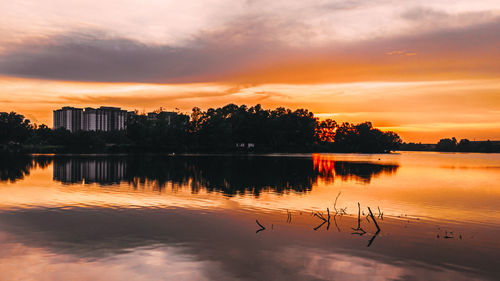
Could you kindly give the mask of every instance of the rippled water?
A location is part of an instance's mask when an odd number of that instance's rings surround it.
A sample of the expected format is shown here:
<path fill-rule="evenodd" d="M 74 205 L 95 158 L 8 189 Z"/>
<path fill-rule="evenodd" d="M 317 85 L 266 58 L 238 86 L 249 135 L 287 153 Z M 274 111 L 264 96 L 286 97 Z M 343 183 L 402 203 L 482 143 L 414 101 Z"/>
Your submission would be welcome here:
<path fill-rule="evenodd" d="M 499 280 L 500 188 L 500 154 L 464 154 L 417 152 L 390 154 L 313 154 L 234 156 L 206 155 L 148 156 L 37 156 L 0 160 L 0 280 L 416 280 Z"/>

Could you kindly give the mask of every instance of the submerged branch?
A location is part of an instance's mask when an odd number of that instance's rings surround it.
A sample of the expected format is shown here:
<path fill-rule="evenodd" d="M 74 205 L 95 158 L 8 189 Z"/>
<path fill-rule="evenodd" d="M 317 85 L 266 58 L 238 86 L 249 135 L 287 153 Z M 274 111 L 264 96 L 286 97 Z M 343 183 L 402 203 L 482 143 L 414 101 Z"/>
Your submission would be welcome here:
<path fill-rule="evenodd" d="M 261 228 L 257 230 L 256 233 L 260 233 L 258 232 L 262 231 L 266 229 L 262 224 L 261 225 L 257 219 L 256 221 L 257 225 Z"/>
<path fill-rule="evenodd" d="M 369 212 L 371 214 L 369 214 L 375 224 L 376 228 L 377 226 L 378 232 L 381 230 L 371 210 L 369 206 L 368 208 Z"/>
<path fill-rule="evenodd" d="M 367 232 L 365 231 L 361 228 L 360 222 L 361 224 L 360 218 L 361 212 L 360 208 L 360 204 L 358 201 L 358 224 L 357 228 L 352 228 L 355 232 L 351 234 L 357 234 L 361 236 L 365 234 Z"/>
<path fill-rule="evenodd" d="M 338 212 L 338 211 L 336 207 L 337 201 L 340 195 L 341 195 L 341 191 L 339 191 L 338 195 L 336 197 L 334 204 L 334 209 L 337 214 Z"/>

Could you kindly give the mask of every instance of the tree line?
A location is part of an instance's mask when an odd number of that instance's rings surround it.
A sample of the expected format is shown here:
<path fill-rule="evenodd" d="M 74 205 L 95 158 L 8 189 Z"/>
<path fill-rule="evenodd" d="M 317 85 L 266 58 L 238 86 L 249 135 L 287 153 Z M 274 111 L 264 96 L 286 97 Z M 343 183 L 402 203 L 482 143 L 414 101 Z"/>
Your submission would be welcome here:
<path fill-rule="evenodd" d="M 446 138 L 440 139 L 437 143 L 433 144 L 411 143 L 404 143 L 400 145 L 399 150 L 408 151 L 429 151 L 452 152 L 470 152 L 493 153 L 500 153 L 500 141 L 471 141 L 467 139 L 462 139 L 459 141 L 454 137 L 450 138 Z"/>
<path fill-rule="evenodd" d="M 229 104 L 222 107 L 209 109 L 204 111 L 197 107 L 193 108 L 191 114 L 172 114 L 168 112 L 160 112 L 152 118 L 144 114 L 135 114 L 128 117 L 126 130 L 106 132 L 84 131 L 71 132 L 62 128 L 52 129 L 45 125 L 36 126 L 21 115 L 14 112 L 8 113 L 0 113 L 0 143 L 11 150 L 22 149 L 32 152 L 227 152 L 244 151 L 267 152 L 351 152 L 378 153 L 389 152 L 398 148 L 402 141 L 396 133 L 382 131 L 373 127 L 370 122 L 355 124 L 345 122 L 340 124 L 330 119 L 320 121 L 313 113 L 306 109 L 293 110 L 281 107 L 272 110 L 263 108 L 258 104 L 251 107 Z"/>
<path fill-rule="evenodd" d="M 459 141 L 454 137 L 450 138 L 445 138 L 440 140 L 436 145 L 436 151 L 455 152 L 500 152 L 500 142 L 484 141 L 471 141 L 467 139 L 462 139 Z"/>

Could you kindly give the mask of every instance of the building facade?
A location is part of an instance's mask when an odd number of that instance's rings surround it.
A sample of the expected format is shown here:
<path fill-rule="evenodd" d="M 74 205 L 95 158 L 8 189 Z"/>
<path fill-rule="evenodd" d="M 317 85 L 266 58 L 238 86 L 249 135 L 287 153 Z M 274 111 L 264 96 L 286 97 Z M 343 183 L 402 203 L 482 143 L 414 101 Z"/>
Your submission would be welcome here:
<path fill-rule="evenodd" d="M 64 128 L 72 132 L 79 131 L 77 130 L 82 130 L 83 120 L 83 110 L 80 108 L 68 107 L 64 107 L 61 109 L 53 111 L 54 129 L 60 128 Z"/>
<path fill-rule="evenodd" d="M 127 120 L 128 112 L 116 107 L 105 107 L 101 107 L 96 109 L 88 107 L 84 110 L 80 108 L 66 107 L 54 111 L 53 125 L 54 129 L 60 128 L 64 128 L 72 132 L 80 130 L 87 131 L 108 131 L 125 130 Z"/>
<path fill-rule="evenodd" d="M 81 128 L 85 131 L 97 131 L 97 120 L 96 118 L 97 110 L 93 108 L 88 107 L 87 109 L 86 107 L 83 116 L 83 128 Z"/>
<path fill-rule="evenodd" d="M 153 112 L 147 113 L 147 116 L 148 120 L 154 120 L 163 119 L 167 121 L 169 126 L 172 122 L 172 119 L 179 114 L 176 112 L 166 111 L 162 111 L 160 112 Z"/>
<path fill-rule="evenodd" d="M 102 131 L 107 131 L 122 130 L 126 129 L 127 111 L 114 107 L 101 107 L 98 109 L 96 109 L 96 126 L 97 130 Z"/>

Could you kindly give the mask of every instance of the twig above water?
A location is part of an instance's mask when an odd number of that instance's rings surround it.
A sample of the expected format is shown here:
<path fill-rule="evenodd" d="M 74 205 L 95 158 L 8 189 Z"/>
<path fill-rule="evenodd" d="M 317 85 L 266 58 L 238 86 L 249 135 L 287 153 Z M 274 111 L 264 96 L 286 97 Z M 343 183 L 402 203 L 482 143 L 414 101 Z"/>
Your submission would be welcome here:
<path fill-rule="evenodd" d="M 378 209 L 379 213 L 378 216 L 382 221 L 383 219 L 383 212 L 381 212 L 380 208 L 378 205 Z"/>
<path fill-rule="evenodd" d="M 256 221 L 257 225 L 261 228 L 257 230 L 256 233 L 260 233 L 258 232 L 262 231 L 266 229 L 262 224 L 261 225 L 257 219 Z"/>
<path fill-rule="evenodd" d="M 369 211 L 370 214 L 369 214 L 375 224 L 375 225 L 377 228 L 379 232 L 381 230 L 370 208 L 371 207 L 367 207 Z"/>
<path fill-rule="evenodd" d="M 321 224 L 314 228 L 312 229 L 316 230 L 318 229 L 326 223 L 327 223 L 327 230 L 329 230 L 330 226 L 330 217 L 331 219 L 329 208 L 327 208 L 327 218 L 325 218 L 321 212 L 317 212 L 313 214 L 324 222 L 321 223 Z"/>
<path fill-rule="evenodd" d="M 316 227 L 312 229 L 315 230 L 315 231 L 323 226 L 326 222 L 326 220 L 324 221 L 319 225 Z"/>
<path fill-rule="evenodd" d="M 361 228 L 361 224 L 359 223 L 361 223 L 360 218 L 361 212 L 360 208 L 360 204 L 358 201 L 358 224 L 357 228 L 352 228 L 355 232 L 351 234 L 356 234 L 361 236 L 365 234 L 367 232 L 365 231 Z"/>
<path fill-rule="evenodd" d="M 341 191 L 339 191 L 338 195 L 336 197 L 334 204 L 334 209 L 337 214 L 338 212 L 338 211 L 336 207 L 337 201 L 340 195 L 341 195 Z"/>
<path fill-rule="evenodd" d="M 313 214 L 315 215 L 313 216 L 315 216 L 322 220 L 326 222 L 327 220 L 323 215 L 322 213 L 318 212 Z"/>

